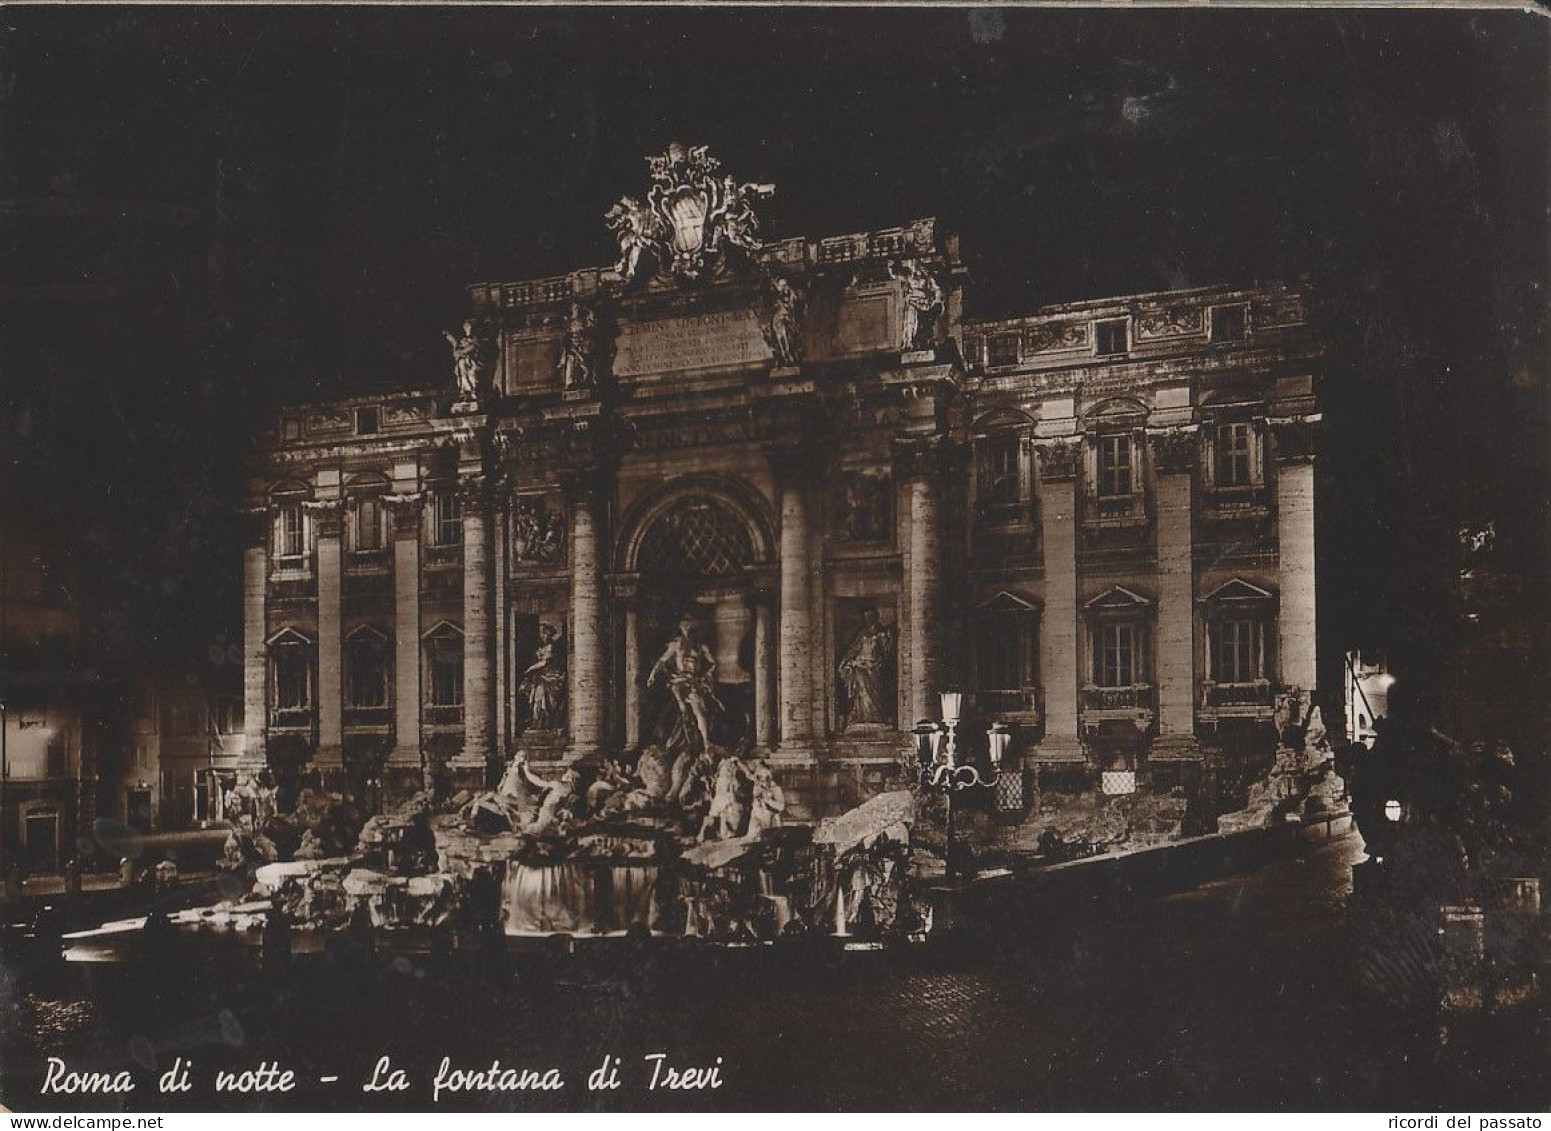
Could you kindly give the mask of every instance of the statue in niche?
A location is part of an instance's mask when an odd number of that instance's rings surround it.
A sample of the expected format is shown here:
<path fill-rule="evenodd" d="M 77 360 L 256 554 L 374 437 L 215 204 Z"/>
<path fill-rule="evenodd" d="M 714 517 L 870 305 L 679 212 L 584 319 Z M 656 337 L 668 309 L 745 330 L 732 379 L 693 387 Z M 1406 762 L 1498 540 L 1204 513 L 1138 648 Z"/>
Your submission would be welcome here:
<path fill-rule="evenodd" d="M 543 498 L 525 497 L 518 500 L 512 516 L 512 552 L 514 561 L 520 563 L 556 561 L 560 557 L 563 531 L 563 519 L 559 510 L 551 510 Z"/>
<path fill-rule="evenodd" d="M 877 608 L 868 608 L 863 615 L 863 624 L 838 665 L 838 674 L 845 692 L 846 706 L 841 722 L 842 729 L 865 725 L 887 724 L 891 714 L 888 708 L 886 691 L 892 675 L 894 656 L 894 641 L 891 629 L 883 625 Z"/>
<path fill-rule="evenodd" d="M 566 669 L 560 631 L 554 624 L 542 623 L 539 627 L 539 644 L 534 654 L 534 660 L 524 671 L 520 684 L 520 690 L 528 706 L 531 728 L 537 730 L 558 730 L 564 707 Z"/>
<path fill-rule="evenodd" d="M 889 482 L 885 475 L 871 473 L 848 473 L 841 478 L 836 535 L 840 540 L 863 542 L 888 540 L 889 494 Z"/>
<path fill-rule="evenodd" d="M 769 315 L 762 329 L 778 366 L 792 366 L 800 363 L 802 356 L 802 319 L 806 300 L 789 281 L 776 276 L 770 282 L 768 290 Z"/>
<path fill-rule="evenodd" d="M 694 619 L 685 616 L 679 622 L 677 635 L 669 642 L 649 673 L 647 687 L 664 682 L 679 711 L 678 732 L 688 746 L 691 730 L 698 737 L 701 751 L 709 751 L 712 714 L 722 709 L 715 692 L 716 661 L 709 648 L 693 638 Z"/>
<path fill-rule="evenodd" d="M 890 276 L 904 283 L 903 292 L 905 315 L 901 338 L 901 348 L 906 351 L 927 350 L 935 347 L 938 325 L 945 308 L 946 296 L 942 286 L 932 272 L 916 260 L 892 261 L 889 265 Z"/>
<path fill-rule="evenodd" d="M 460 334 L 442 331 L 452 349 L 457 393 L 456 407 L 477 407 L 493 362 L 491 345 L 481 327 L 472 321 L 463 321 Z"/>
<path fill-rule="evenodd" d="M 597 316 L 591 308 L 578 301 L 572 301 L 567 318 L 567 330 L 559 361 L 564 389 L 590 389 L 596 387 L 596 342 Z"/>

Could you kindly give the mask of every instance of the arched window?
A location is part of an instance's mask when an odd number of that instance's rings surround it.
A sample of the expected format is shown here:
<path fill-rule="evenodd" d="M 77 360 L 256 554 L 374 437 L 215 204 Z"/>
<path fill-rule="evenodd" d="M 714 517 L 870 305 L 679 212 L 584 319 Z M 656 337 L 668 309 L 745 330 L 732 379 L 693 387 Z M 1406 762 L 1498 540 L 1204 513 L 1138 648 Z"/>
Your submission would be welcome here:
<path fill-rule="evenodd" d="M 701 578 L 734 576 L 755 559 L 747 525 L 726 507 L 709 497 L 689 496 L 676 502 L 655 520 L 643 538 L 637 557 L 639 570 L 645 574 Z"/>

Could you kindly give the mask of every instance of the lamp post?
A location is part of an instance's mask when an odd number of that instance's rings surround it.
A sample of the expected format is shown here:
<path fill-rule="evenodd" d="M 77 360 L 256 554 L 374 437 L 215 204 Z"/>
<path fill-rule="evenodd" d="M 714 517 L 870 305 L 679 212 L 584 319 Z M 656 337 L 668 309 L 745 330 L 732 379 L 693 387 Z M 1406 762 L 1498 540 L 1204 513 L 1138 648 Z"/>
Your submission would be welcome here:
<path fill-rule="evenodd" d="M 917 773 L 921 786 L 943 792 L 946 804 L 946 840 L 944 852 L 945 873 L 950 880 L 963 875 L 956 837 L 955 818 L 955 796 L 966 789 L 994 787 L 1011 738 L 1010 730 L 1004 724 L 995 724 L 987 730 L 992 773 L 988 776 L 983 774 L 978 766 L 960 760 L 958 745 L 963 695 L 959 692 L 950 691 L 941 693 L 942 723 L 924 719 L 912 729 L 916 739 Z"/>

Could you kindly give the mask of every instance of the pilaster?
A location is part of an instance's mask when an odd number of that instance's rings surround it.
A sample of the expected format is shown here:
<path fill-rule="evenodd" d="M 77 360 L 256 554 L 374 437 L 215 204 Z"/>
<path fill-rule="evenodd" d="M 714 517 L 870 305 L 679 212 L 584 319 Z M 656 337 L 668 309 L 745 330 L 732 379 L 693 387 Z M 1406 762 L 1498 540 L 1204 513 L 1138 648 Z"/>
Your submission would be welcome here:
<path fill-rule="evenodd" d="M 1276 447 L 1276 515 L 1281 587 L 1278 627 L 1278 669 L 1283 688 L 1315 689 L 1317 677 L 1314 556 L 1315 552 L 1314 480 L 1315 426 L 1320 418 L 1300 416 L 1270 420 Z"/>
<path fill-rule="evenodd" d="M 1078 613 L 1076 551 L 1076 479 L 1080 463 L 1080 440 L 1074 439 L 1039 442 L 1035 448 L 1040 470 L 1039 510 L 1045 584 L 1045 605 L 1039 634 L 1040 668 L 1045 706 L 1044 737 L 1033 757 L 1057 762 L 1082 759 L 1079 727 Z"/>
<path fill-rule="evenodd" d="M 1191 758 L 1196 754 L 1194 715 L 1197 688 L 1192 533 L 1192 489 L 1198 449 L 1198 429 L 1193 426 L 1154 431 L 1150 434 L 1156 482 L 1158 600 L 1156 681 L 1158 690 L 1159 732 L 1152 756 L 1167 759 Z"/>
<path fill-rule="evenodd" d="M 267 628 L 266 611 L 267 589 L 267 549 L 272 517 L 266 508 L 259 508 L 245 512 L 243 527 L 243 642 L 244 736 L 243 761 L 261 764 L 265 759 L 265 741 L 267 718 Z"/>
<path fill-rule="evenodd" d="M 316 537 L 318 643 L 317 648 L 317 705 L 318 745 L 314 762 L 321 767 L 336 767 L 342 764 L 342 721 L 341 544 L 344 504 L 343 499 L 326 499 L 302 504 L 313 519 Z"/>
<path fill-rule="evenodd" d="M 394 697 L 395 739 L 389 762 L 395 765 L 418 765 L 420 760 L 420 666 L 421 662 L 420 569 L 420 527 L 424 492 L 384 496 L 391 520 L 394 598 Z"/>

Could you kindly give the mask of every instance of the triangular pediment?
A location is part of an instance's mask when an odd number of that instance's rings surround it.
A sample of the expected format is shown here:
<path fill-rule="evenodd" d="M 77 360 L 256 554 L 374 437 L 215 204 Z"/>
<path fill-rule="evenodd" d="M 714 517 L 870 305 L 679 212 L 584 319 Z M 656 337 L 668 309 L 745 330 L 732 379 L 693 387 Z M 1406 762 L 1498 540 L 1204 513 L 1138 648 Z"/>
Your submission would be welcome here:
<path fill-rule="evenodd" d="M 1036 613 L 1040 611 L 1040 604 L 1036 601 L 1005 590 L 1001 590 L 973 606 L 977 612 Z"/>
<path fill-rule="evenodd" d="M 456 637 L 460 638 L 464 635 L 462 629 L 457 625 L 447 620 L 443 620 L 438 622 L 422 634 L 422 639 Z"/>
<path fill-rule="evenodd" d="M 1087 602 L 1083 608 L 1088 611 L 1100 611 L 1110 609 L 1142 609 L 1150 606 L 1153 601 L 1122 586 L 1116 585 L 1107 589 Z"/>
<path fill-rule="evenodd" d="M 1241 578 L 1234 578 L 1222 584 L 1200 599 L 1207 602 L 1239 601 L 1252 602 L 1262 602 L 1274 600 L 1274 594 Z"/>
<path fill-rule="evenodd" d="M 266 640 L 266 645 L 271 647 L 282 646 L 311 646 L 313 641 L 294 628 L 286 627 L 279 630 Z"/>

